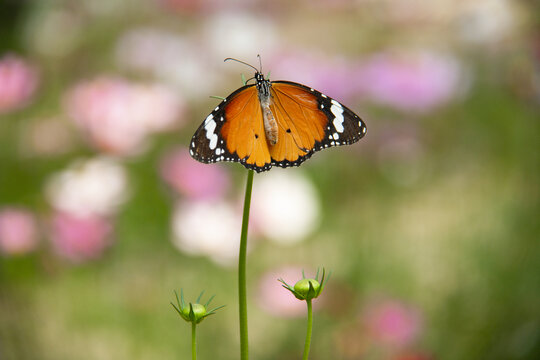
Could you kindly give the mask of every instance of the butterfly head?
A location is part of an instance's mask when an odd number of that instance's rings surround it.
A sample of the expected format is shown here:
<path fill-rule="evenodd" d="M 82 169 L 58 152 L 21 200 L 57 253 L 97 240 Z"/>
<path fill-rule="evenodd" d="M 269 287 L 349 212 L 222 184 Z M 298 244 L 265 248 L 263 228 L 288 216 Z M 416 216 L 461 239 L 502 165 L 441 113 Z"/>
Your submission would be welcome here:
<path fill-rule="evenodd" d="M 254 76 L 256 82 L 256 86 L 260 97 L 262 96 L 265 97 L 269 97 L 270 95 L 270 81 L 264 77 L 264 76 L 261 72 L 257 71 Z"/>

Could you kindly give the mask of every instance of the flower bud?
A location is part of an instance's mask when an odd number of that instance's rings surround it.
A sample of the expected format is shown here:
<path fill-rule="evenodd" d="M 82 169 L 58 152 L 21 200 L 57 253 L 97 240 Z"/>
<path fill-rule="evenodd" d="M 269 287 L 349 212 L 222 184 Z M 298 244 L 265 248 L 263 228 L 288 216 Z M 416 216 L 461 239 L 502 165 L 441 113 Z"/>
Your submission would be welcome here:
<path fill-rule="evenodd" d="M 302 279 L 297 282 L 293 287 L 288 284 L 282 279 L 277 280 L 283 284 L 283 287 L 290 291 L 297 299 L 302 300 L 310 301 L 313 299 L 318 297 L 322 291 L 324 287 L 325 279 L 325 270 L 323 267 L 322 275 L 320 283 L 318 279 L 319 272 L 318 270 L 315 279 L 309 278 L 305 278 L 304 273 Z"/>
<path fill-rule="evenodd" d="M 214 314 L 220 308 L 224 307 L 224 305 L 215 308 L 207 312 L 207 308 L 214 296 L 211 297 L 204 305 L 199 303 L 200 300 L 204 292 L 200 294 L 195 303 L 190 303 L 186 306 L 183 295 L 183 291 L 182 290 L 180 299 L 175 291 L 176 296 L 177 304 L 170 303 L 177 312 L 185 321 L 190 322 L 197 324 L 203 320 L 210 315 Z"/>
<path fill-rule="evenodd" d="M 299 281 L 294 285 L 294 290 L 296 294 L 298 294 L 303 298 L 300 300 L 307 299 L 312 299 L 317 297 L 320 293 L 321 284 L 317 280 L 313 279 L 303 279 Z"/>

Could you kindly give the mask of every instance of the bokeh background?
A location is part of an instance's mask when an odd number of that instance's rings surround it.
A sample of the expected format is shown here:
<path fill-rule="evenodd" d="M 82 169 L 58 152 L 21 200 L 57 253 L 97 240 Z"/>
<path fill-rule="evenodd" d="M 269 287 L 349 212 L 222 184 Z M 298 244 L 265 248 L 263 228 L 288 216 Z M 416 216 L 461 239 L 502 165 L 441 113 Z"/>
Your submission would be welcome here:
<path fill-rule="evenodd" d="M 235 57 L 258 66 L 256 54 L 261 54 L 263 70 L 273 78 L 305 83 L 345 103 L 365 120 L 369 134 L 357 144 L 320 152 L 299 168 L 273 170 L 255 176 L 248 268 L 250 344 L 253 359 L 300 359 L 304 337 L 304 306 L 278 285 L 277 277 L 293 282 L 323 266 L 333 274 L 316 307 L 311 359 L 538 359 L 540 355 L 539 141 L 540 127 L 540 9 L 528 1 L 493 0 L 279 1 L 217 0 L 1 0 L 0 4 L 0 359 L 105 359 L 189 359 L 190 328 L 172 310 L 173 291 L 182 288 L 188 300 L 194 300 L 203 289 L 225 308 L 199 326 L 199 359 L 238 359 L 236 262 L 246 170 L 238 164 L 202 165 L 189 158 L 186 147 L 194 131 L 218 102 L 209 95 L 225 96 L 242 85 L 240 74 L 252 76 L 252 70 L 238 63 L 223 63 L 224 57 Z"/>

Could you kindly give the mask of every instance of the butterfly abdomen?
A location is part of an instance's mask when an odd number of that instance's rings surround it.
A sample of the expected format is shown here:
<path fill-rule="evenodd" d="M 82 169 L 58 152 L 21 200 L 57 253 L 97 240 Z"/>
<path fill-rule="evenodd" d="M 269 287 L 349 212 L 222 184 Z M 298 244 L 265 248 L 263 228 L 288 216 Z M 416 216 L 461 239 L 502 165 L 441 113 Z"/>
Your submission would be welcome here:
<path fill-rule="evenodd" d="M 278 125 L 270 108 L 271 101 L 269 96 L 265 99 L 260 101 L 261 105 L 261 108 L 263 116 L 263 123 L 267 140 L 273 147 L 278 141 Z"/>

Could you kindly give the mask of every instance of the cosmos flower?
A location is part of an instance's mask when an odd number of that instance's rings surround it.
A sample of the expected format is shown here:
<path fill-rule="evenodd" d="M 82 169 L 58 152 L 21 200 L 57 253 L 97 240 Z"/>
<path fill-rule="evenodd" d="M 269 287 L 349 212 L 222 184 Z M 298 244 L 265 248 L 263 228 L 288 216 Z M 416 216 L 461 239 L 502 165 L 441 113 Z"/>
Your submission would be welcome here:
<path fill-rule="evenodd" d="M 504 0 L 479 0 L 472 2 L 464 2 L 460 8 L 456 21 L 458 33 L 464 41 L 477 45 L 493 45 L 500 44 L 503 40 L 508 39 L 519 23 L 518 14 L 518 7 L 512 1 Z"/>
<path fill-rule="evenodd" d="M 251 210 L 253 225 L 267 238 L 281 244 L 294 244 L 306 238 L 317 226 L 320 210 L 318 195 L 311 181 L 300 173 L 277 169 L 259 176 L 254 183 Z"/>
<path fill-rule="evenodd" d="M 38 234 L 37 224 L 34 215 L 27 210 L 18 208 L 10 208 L 8 207 L 0 209 L 0 253 L 11 255 L 18 255 L 25 254 L 34 250 L 38 244 Z"/>
<path fill-rule="evenodd" d="M 29 64 L 27 60 L 12 54 L 7 54 L 0 58 L 0 114 L 9 112 L 20 108 L 26 105 L 30 100 L 34 94 L 38 84 L 38 77 L 37 72 L 33 66 Z"/>
<path fill-rule="evenodd" d="M 216 93 L 218 85 L 223 79 L 223 71 L 218 71 L 216 66 L 222 62 L 223 58 L 214 60 L 208 56 L 208 48 L 201 45 L 199 40 L 184 37 L 176 33 L 150 27 L 141 27 L 131 29 L 122 35 L 119 39 L 116 46 L 116 56 L 117 62 L 120 67 L 151 75 L 174 88 L 180 90 L 181 94 L 187 97 L 198 99 L 209 94 Z M 198 86 L 193 86 L 194 82 Z"/>
<path fill-rule="evenodd" d="M 237 10 L 231 11 L 224 11 L 216 13 L 212 16 L 207 17 L 204 26 L 204 33 L 203 42 L 207 49 L 212 49 L 215 59 L 223 59 L 227 57 L 234 57 L 249 62 L 256 61 L 254 50 L 255 43 L 257 51 L 264 59 L 266 54 L 270 54 L 274 52 L 278 42 L 277 26 L 270 18 L 263 16 Z"/>
<path fill-rule="evenodd" d="M 179 250 L 191 255 L 200 255 L 207 256 L 219 265 L 230 265 L 234 262 L 238 255 L 241 220 L 241 215 L 235 208 L 225 201 L 218 200 L 214 201 L 189 201 L 179 202 L 175 208 L 172 219 L 173 243 Z"/>
<path fill-rule="evenodd" d="M 296 317 L 305 316 L 306 312 L 306 306 L 305 302 L 299 300 L 292 295 L 289 291 L 282 287 L 282 283 L 277 280 L 281 277 L 285 282 L 294 284 L 301 279 L 303 268 L 296 266 L 285 266 L 267 272 L 261 276 L 257 283 L 257 304 L 265 311 L 273 315 L 280 317 Z M 313 299 L 314 303 L 319 300 Z"/>
<path fill-rule="evenodd" d="M 356 61 L 340 57 L 330 57 L 325 55 L 312 53 L 308 51 L 288 51 L 277 55 L 267 60 L 268 64 L 262 63 L 266 69 L 271 70 L 271 76 L 272 80 L 287 80 L 300 83 L 318 90 L 326 95 L 346 103 L 358 95 L 358 86 L 354 78 L 350 78 L 354 71 Z"/>
<path fill-rule="evenodd" d="M 80 160 L 73 163 L 65 170 L 53 175 L 48 181 L 46 187 L 46 195 L 51 205 L 57 210 L 81 217 L 90 216 L 109 216 L 115 213 L 128 196 L 128 183 L 127 174 L 123 166 L 115 160 L 105 157 L 98 157 L 87 160 Z"/>
<path fill-rule="evenodd" d="M 404 54 L 381 53 L 371 56 L 358 67 L 354 76 L 354 81 L 358 86 L 358 90 L 373 102 L 394 108 L 398 110 L 416 112 L 426 112 L 444 104 L 455 98 L 467 86 L 468 82 L 461 65 L 457 59 L 450 56 L 431 52 L 416 52 Z"/>
<path fill-rule="evenodd" d="M 183 195 L 193 199 L 207 200 L 212 199 L 222 198 L 228 190 L 230 183 L 230 179 L 227 170 L 218 164 L 211 166 L 197 162 L 191 158 L 187 149 L 183 148 L 175 148 L 166 153 L 161 162 L 160 171 L 162 178 L 175 190 Z"/>
<path fill-rule="evenodd" d="M 93 146 L 102 151 L 118 155 L 132 155 L 144 150 L 148 135 L 157 132 L 169 130 L 180 124 L 185 105 L 180 97 L 166 87 L 159 85 L 144 85 L 113 77 L 103 77 L 80 83 L 70 90 L 65 101 L 68 113 L 78 126 L 86 135 Z"/>
<path fill-rule="evenodd" d="M 59 212 L 54 215 L 51 222 L 50 238 L 54 251 L 59 255 L 75 263 L 79 263 L 99 258 L 103 253 L 111 244 L 111 240 L 112 224 L 105 218 L 92 215 L 80 216 L 63 212 Z"/>
<path fill-rule="evenodd" d="M 421 331 L 422 325 L 422 321 L 419 312 L 410 306 L 396 300 L 385 300 L 368 305 L 364 314 L 364 320 L 367 331 L 373 340 L 383 345 L 397 348 L 411 345 L 418 337 Z"/>

